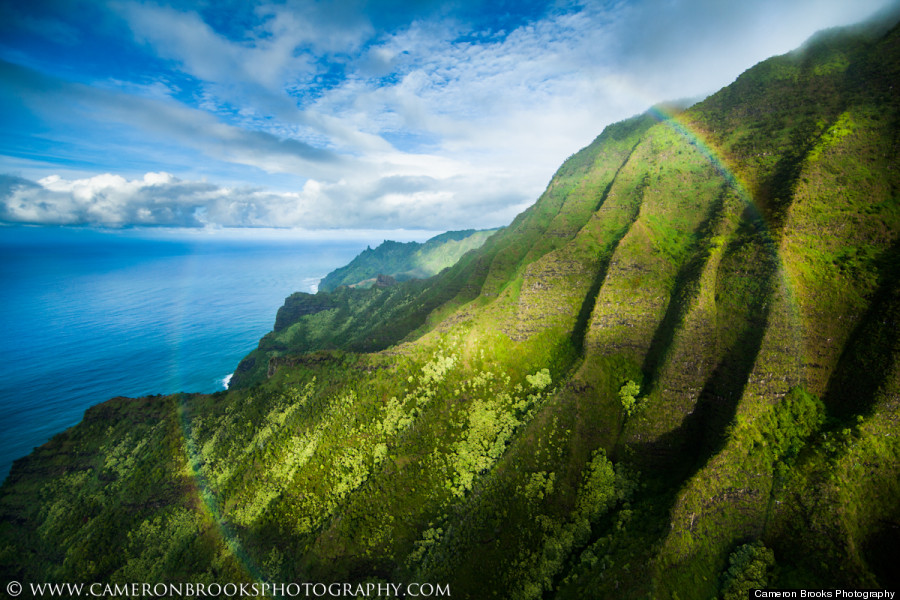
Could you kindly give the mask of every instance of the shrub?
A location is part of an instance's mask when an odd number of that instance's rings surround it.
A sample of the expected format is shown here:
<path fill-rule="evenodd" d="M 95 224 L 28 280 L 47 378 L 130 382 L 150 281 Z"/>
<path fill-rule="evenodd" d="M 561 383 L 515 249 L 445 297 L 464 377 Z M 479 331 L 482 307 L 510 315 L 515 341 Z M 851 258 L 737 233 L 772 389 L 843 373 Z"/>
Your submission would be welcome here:
<path fill-rule="evenodd" d="M 619 390 L 619 395 L 622 406 L 625 412 L 626 416 L 630 416 L 634 410 L 637 402 L 636 396 L 640 391 L 639 385 L 632 380 L 628 380 Z"/>
<path fill-rule="evenodd" d="M 729 568 L 724 572 L 721 592 L 723 600 L 742 600 L 748 596 L 749 590 L 757 588 L 766 588 L 769 581 L 769 571 L 775 564 L 774 552 L 758 541 L 753 543 L 745 544 L 735 549 L 729 557 Z"/>

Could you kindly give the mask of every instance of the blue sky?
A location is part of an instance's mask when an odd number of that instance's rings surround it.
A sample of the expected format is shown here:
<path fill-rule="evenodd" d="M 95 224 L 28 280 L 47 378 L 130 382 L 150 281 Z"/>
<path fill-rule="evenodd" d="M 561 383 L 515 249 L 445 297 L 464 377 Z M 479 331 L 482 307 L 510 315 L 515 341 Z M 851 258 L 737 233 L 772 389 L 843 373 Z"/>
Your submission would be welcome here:
<path fill-rule="evenodd" d="M 646 0 L 597 2 L 501 1 L 245 1 L 145 2 L 133 0 L 0 0 L 0 222 L 113 228 L 151 226 L 198 228 L 286 227 L 309 230 L 448 229 L 504 225 L 537 198 L 562 160 L 592 140 L 607 124 L 631 116 L 660 101 L 704 96 L 727 84 L 759 60 L 794 49 L 818 29 L 857 22 L 892 3 L 886 0 L 768 0 L 733 2 L 718 0 Z"/>

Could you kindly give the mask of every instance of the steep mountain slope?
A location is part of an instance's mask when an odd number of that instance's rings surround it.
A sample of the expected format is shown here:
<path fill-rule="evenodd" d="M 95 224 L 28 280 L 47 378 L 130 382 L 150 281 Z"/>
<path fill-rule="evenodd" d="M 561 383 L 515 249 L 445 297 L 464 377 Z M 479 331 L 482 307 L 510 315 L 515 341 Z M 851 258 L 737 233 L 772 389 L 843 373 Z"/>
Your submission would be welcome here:
<path fill-rule="evenodd" d="M 284 355 L 320 349 L 341 349 L 362 352 L 381 350 L 404 339 L 415 339 L 452 314 L 451 323 L 464 318 L 468 310 L 491 303 L 501 289 L 509 290 L 495 307 L 507 313 L 511 293 L 518 295 L 526 276 L 524 271 L 529 265 L 571 240 L 591 217 L 603 190 L 610 185 L 616 169 L 638 142 L 640 135 L 656 122 L 647 115 L 608 127 L 591 145 L 567 160 L 555 176 L 541 200 L 518 216 L 511 225 L 490 237 L 478 251 L 464 254 L 457 263 L 439 276 L 423 281 L 408 281 L 372 290 L 343 289 L 312 295 L 297 293 L 288 298 L 279 312 L 274 330 L 260 341 L 259 347 L 240 363 L 231 382 L 231 389 L 241 389 L 262 382 Z M 533 283 L 551 276 L 561 298 L 567 286 L 565 270 L 554 271 L 557 262 L 551 256 L 527 277 L 531 283 L 521 303 L 516 298 L 517 314 L 504 315 L 503 331 L 517 338 L 523 337 L 514 331 L 529 327 L 529 311 L 543 311 L 540 305 L 530 301 L 544 283 Z M 580 289 L 585 292 L 594 282 L 591 270 L 605 258 L 596 254 L 595 241 L 583 235 L 570 264 L 561 268 L 580 272 Z M 566 363 L 574 359 L 575 349 L 570 334 L 573 318 L 567 318 L 562 306 L 552 308 L 563 319 L 552 344 L 559 347 L 559 361 Z M 569 312 L 583 310 L 589 305 L 576 290 L 565 292 Z M 583 332 L 586 315 L 578 315 L 577 329 Z M 612 219 L 601 227 L 621 227 Z M 467 309 L 453 315 L 458 308 L 469 305 Z"/>
<path fill-rule="evenodd" d="M 423 243 L 413 242 L 404 243 L 389 241 L 384 242 L 374 249 L 368 248 L 347 265 L 329 273 L 318 286 L 321 291 L 332 291 L 342 285 L 365 287 L 371 287 L 378 275 L 386 275 L 400 281 L 412 278 L 428 278 L 455 264 L 463 254 L 480 247 L 496 230 L 473 230 L 447 232 L 432 238 Z"/>
<path fill-rule="evenodd" d="M 374 250 L 368 248 L 347 265 L 328 274 L 323 280 L 316 294 L 294 292 L 277 313 L 274 329 L 261 340 L 258 347 L 240 362 L 230 383 L 230 388 L 237 389 L 259 383 L 265 379 L 273 365 L 284 356 L 313 350 L 338 348 L 362 352 L 379 350 L 399 341 L 421 326 L 430 312 L 458 292 L 458 283 L 448 276 L 441 281 L 419 280 L 456 265 L 468 265 L 467 253 L 481 247 L 497 230 L 467 230 L 442 234 L 421 244 L 386 241 Z"/>
<path fill-rule="evenodd" d="M 798 51 L 763 62 L 708 99 L 676 115 L 662 108 L 607 128 L 592 144 L 564 162 L 538 202 L 437 278 L 382 288 L 337 290 L 322 308 L 296 303 L 261 345 L 239 388 L 221 394 L 112 400 L 87 412 L 85 421 L 16 463 L 0 494 L 0 562 L 3 574 L 14 580 L 424 582 L 449 585 L 454 597 L 739 598 L 749 586 L 896 586 L 900 531 L 900 100 L 893 87 L 900 78 L 900 29 L 882 26 L 821 33 Z"/>

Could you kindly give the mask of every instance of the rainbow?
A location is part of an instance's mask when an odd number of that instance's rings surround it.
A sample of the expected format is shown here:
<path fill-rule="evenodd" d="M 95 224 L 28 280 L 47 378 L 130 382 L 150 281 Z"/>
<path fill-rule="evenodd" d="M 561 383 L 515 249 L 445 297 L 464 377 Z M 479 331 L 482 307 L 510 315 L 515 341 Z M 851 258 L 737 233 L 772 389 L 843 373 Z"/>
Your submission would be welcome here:
<path fill-rule="evenodd" d="M 227 520 L 219 500 L 211 489 L 199 458 L 200 454 L 191 431 L 190 419 L 183 395 L 178 395 L 177 400 L 177 418 L 180 424 L 187 451 L 187 460 L 193 484 L 192 491 L 205 518 L 216 525 L 217 533 L 225 547 L 242 567 L 248 577 L 255 581 L 265 581 L 265 575 L 242 545 L 239 535 Z M 676 111 L 657 104 L 648 111 L 660 124 L 674 131 L 699 152 L 702 156 L 723 179 L 725 184 L 739 197 L 752 212 L 753 218 L 765 224 L 764 213 L 756 204 L 747 184 L 730 164 L 727 158 L 709 140 L 706 134 L 691 124 L 683 111 Z M 800 321 L 794 293 L 782 259 L 781 252 L 776 250 L 777 266 L 776 276 L 780 281 L 782 296 L 787 304 L 787 312 L 793 345 L 800 340 Z M 798 361 L 802 353 L 795 353 L 794 360 Z M 801 365 L 797 364 L 797 375 L 802 372 Z M 772 229 L 766 224 L 770 234 Z M 179 344 L 177 352 L 182 351 Z M 791 353 L 789 348 L 784 353 Z"/>
<path fill-rule="evenodd" d="M 214 524 L 218 536 L 227 550 L 244 570 L 244 574 L 252 581 L 265 581 L 266 579 L 261 570 L 244 548 L 237 533 L 225 517 L 223 508 L 218 499 L 211 489 L 201 463 L 200 456 L 192 431 L 189 417 L 183 394 L 177 394 L 176 417 L 180 425 L 187 452 L 187 461 L 192 483 L 191 492 L 196 499 L 198 508 L 205 520 Z"/>
<path fill-rule="evenodd" d="M 782 330 L 782 342 L 773 341 L 767 351 L 780 355 L 779 362 L 788 374 L 788 379 L 795 385 L 804 383 L 803 346 L 803 328 L 796 288 L 783 256 L 783 240 L 766 217 L 766 211 L 762 210 L 751 191 L 751 187 L 730 163 L 729 159 L 709 140 L 709 136 L 693 124 L 686 116 L 689 110 L 672 110 L 663 105 L 655 105 L 647 112 L 661 124 L 671 129 L 699 152 L 749 210 L 753 220 L 763 225 L 772 243 L 772 249 L 776 264 L 773 285 L 777 290 L 776 298 L 780 298 L 783 303 L 783 314 L 778 316 Z"/>

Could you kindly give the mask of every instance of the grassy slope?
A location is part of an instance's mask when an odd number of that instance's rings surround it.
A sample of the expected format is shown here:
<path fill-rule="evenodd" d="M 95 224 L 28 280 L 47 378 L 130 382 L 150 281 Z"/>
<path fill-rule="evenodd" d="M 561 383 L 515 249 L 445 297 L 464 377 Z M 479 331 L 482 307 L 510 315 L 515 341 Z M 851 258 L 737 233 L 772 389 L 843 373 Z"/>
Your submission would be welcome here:
<path fill-rule="evenodd" d="M 331 291 L 342 285 L 370 287 L 377 275 L 382 274 L 391 276 L 399 280 L 414 278 L 428 278 L 455 264 L 464 253 L 481 247 L 496 230 L 466 230 L 449 232 L 436 236 L 423 243 L 412 242 L 404 243 L 386 241 L 374 249 L 368 249 L 356 257 L 348 264 L 328 274 L 320 284 L 319 289 L 326 292 Z"/>
<path fill-rule="evenodd" d="M 240 389 L 262 382 L 268 374 L 270 360 L 289 354 L 318 349 L 345 349 L 363 352 L 380 350 L 405 339 L 414 339 L 442 322 L 446 326 L 466 319 L 470 309 L 491 303 L 502 289 L 504 297 L 494 304 L 503 312 L 504 330 L 508 332 L 528 320 L 528 315 L 518 319 L 508 313 L 525 279 L 524 271 L 532 263 L 577 234 L 580 225 L 590 218 L 618 167 L 637 142 L 638 137 L 654 120 L 645 116 L 609 127 L 591 145 L 569 158 L 560 169 L 539 201 L 516 218 L 511 225 L 490 237 L 478 251 L 464 254 L 457 263 L 437 277 L 422 281 L 406 281 L 390 287 L 365 290 L 343 288 L 329 293 L 293 294 L 279 312 L 275 330 L 262 339 L 258 348 L 240 363 L 231 382 L 231 388 Z M 589 280 L 596 257 L 592 252 L 594 241 L 583 235 L 579 255 L 564 258 L 571 267 L 586 272 Z M 567 294 L 570 305 L 583 301 L 577 290 Z M 529 281 L 546 277 L 548 273 L 535 271 Z M 566 351 L 562 361 L 572 360 L 571 351 Z M 561 323 L 560 337 L 565 337 L 566 323 Z M 490 329 L 496 330 L 493 317 L 487 320 Z M 557 294 L 562 279 L 553 282 Z M 560 264 L 551 258 L 547 262 Z M 530 304 L 520 302 L 527 309 Z"/>
<path fill-rule="evenodd" d="M 381 580 L 450 582 L 455 597 L 712 597 L 749 572 L 728 564 L 757 539 L 775 552 L 768 580 L 775 585 L 889 585 L 896 582 L 900 464 L 897 417 L 900 388 L 900 216 L 898 156 L 898 34 L 854 32 L 822 34 L 803 50 L 756 65 L 730 86 L 678 116 L 716 148 L 747 188 L 736 187 L 695 139 L 646 115 L 610 127 L 592 144 L 565 162 L 537 203 L 436 279 L 371 290 L 340 290 L 328 298 L 337 305 L 301 318 L 264 338 L 254 381 L 218 395 L 111 401 L 88 412 L 85 421 L 18 463 L 0 493 L 0 563 L 10 579 L 30 580 Z M 629 379 L 639 385 L 636 409 L 626 415 L 618 394 Z M 296 356 L 297 347 L 384 351 L 367 355 L 332 349 Z"/>

